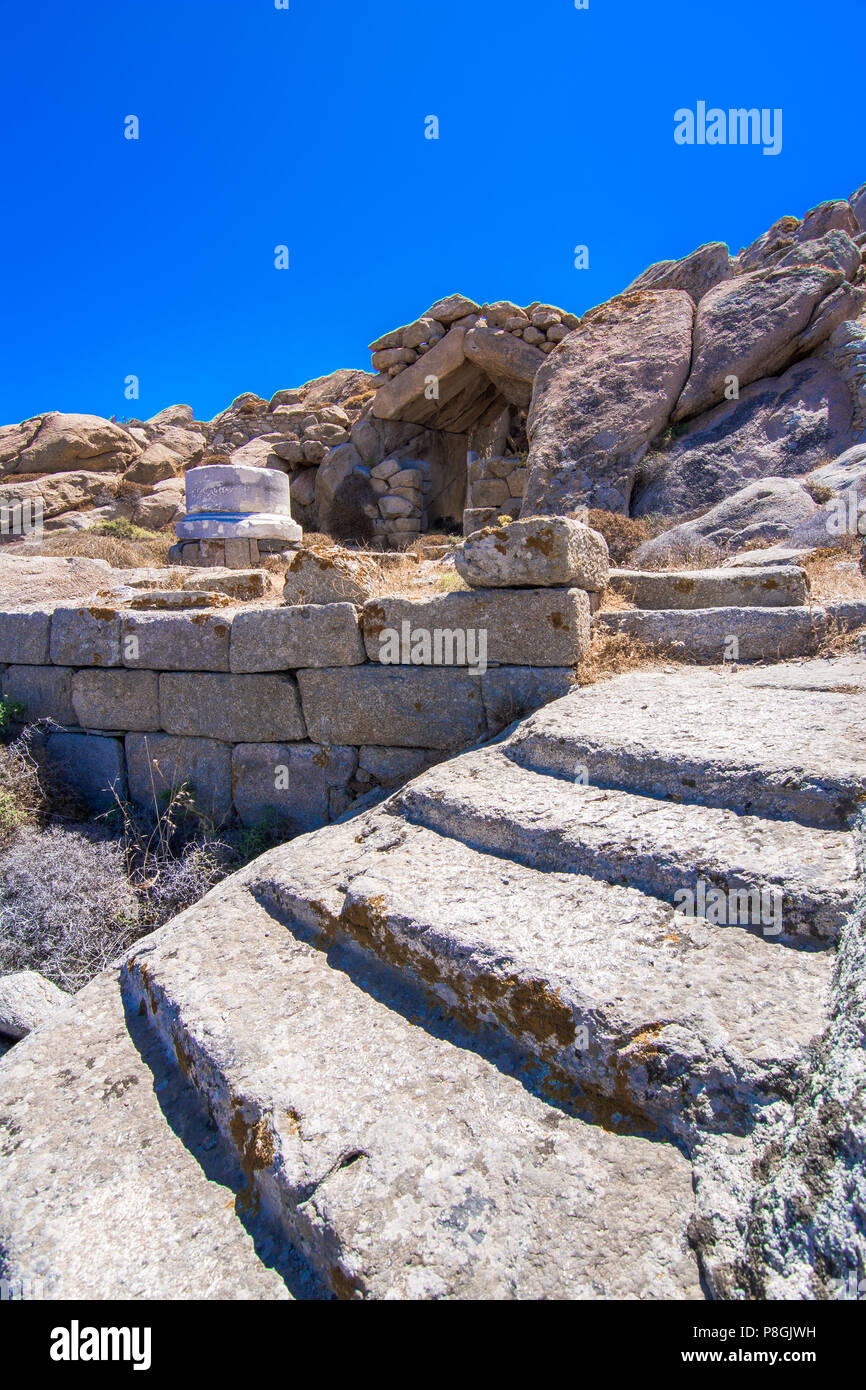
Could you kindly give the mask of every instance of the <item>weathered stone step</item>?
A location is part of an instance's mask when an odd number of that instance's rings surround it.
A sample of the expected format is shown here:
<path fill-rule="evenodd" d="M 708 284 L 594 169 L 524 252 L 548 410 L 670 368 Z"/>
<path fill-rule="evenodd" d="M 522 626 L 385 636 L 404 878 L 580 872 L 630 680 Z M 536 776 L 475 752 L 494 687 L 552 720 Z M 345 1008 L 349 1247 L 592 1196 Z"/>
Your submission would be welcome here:
<path fill-rule="evenodd" d="M 777 661 L 816 654 L 827 634 L 827 615 L 821 607 L 730 607 L 600 610 L 594 619 L 595 626 L 611 633 L 625 633 L 682 660 L 703 664 L 714 664 L 761 661 Z"/>
<path fill-rule="evenodd" d="M 805 570 L 789 564 L 785 565 L 694 570 L 668 571 L 611 570 L 608 581 L 609 587 L 641 609 L 658 610 L 687 610 L 723 607 L 780 607 L 806 604 L 809 592 L 809 580 Z"/>
<path fill-rule="evenodd" d="M 478 1039 L 463 1034 L 369 956 L 333 943 L 326 952 L 305 939 L 304 921 L 324 927 L 343 898 L 336 881 L 366 849 L 356 843 L 357 820 L 327 838 L 309 835 L 259 860 L 135 949 L 126 971 L 126 986 L 240 1154 L 255 1204 L 298 1245 L 340 1298 L 699 1298 L 702 1292 L 683 1234 L 692 1208 L 690 1165 L 675 1146 L 586 1124 L 526 1088 L 505 1048 L 485 1055 Z M 286 879 L 304 897 L 289 924 L 271 913 L 243 885 L 259 878 Z M 301 875 L 283 867 L 297 859 Z"/>
<path fill-rule="evenodd" d="M 413 779 L 388 802 L 407 819 L 478 849 L 542 870 L 584 874 L 637 888 L 721 924 L 750 926 L 767 936 L 788 933 L 827 941 L 836 937 L 855 901 L 857 868 L 854 842 L 849 832 L 823 830 L 692 804 L 679 804 L 626 792 L 544 776 L 515 764 L 496 746 L 475 751 Z"/>
<path fill-rule="evenodd" d="M 243 1208 L 242 1173 L 221 1145 L 199 1097 L 166 1062 L 160 1045 L 142 1020 L 125 1015 L 116 970 L 96 979 L 53 1019 L 16 1046 L 0 1062 L 0 1271 L 16 1297 L 70 1300 L 95 1299 L 219 1299 L 282 1300 L 304 1291 L 303 1273 L 295 1260 L 277 1273 L 286 1256 L 269 1231 L 260 1231 Z"/>
<path fill-rule="evenodd" d="M 622 788 L 660 798 L 729 808 L 744 813 L 795 820 L 818 827 L 841 828 L 866 800 L 866 696 L 863 689 L 864 660 L 842 659 L 834 686 L 832 661 L 740 672 L 674 669 L 634 671 L 566 695 L 523 721 L 503 746 L 506 755 L 523 767 L 569 779 L 581 776 L 594 785 Z M 809 686 L 811 668 L 820 673 Z"/>
<path fill-rule="evenodd" d="M 831 952 L 795 950 L 742 930 L 736 931 L 678 913 L 660 898 L 575 873 L 545 873 L 487 855 L 380 809 L 284 847 L 258 866 L 258 891 L 266 900 L 321 933 L 345 933 L 366 950 L 411 977 L 471 1027 L 489 1024 L 550 1069 L 564 1095 L 582 1087 L 690 1141 L 699 1129 L 740 1131 L 747 1125 L 753 1104 L 787 1088 L 808 1043 L 819 1030 L 833 961 Z M 463 759 L 451 764 L 458 776 Z"/>

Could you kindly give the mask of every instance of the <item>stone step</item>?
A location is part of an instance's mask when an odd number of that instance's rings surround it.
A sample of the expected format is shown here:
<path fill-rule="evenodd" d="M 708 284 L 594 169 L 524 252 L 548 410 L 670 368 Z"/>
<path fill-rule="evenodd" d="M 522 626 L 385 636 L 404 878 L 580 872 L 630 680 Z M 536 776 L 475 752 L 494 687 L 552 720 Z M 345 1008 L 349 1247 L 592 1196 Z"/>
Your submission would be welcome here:
<path fill-rule="evenodd" d="M 365 950 L 412 978 L 471 1028 L 489 1025 L 547 1068 L 563 1095 L 590 1092 L 690 1142 L 699 1130 L 743 1130 L 755 1105 L 787 1088 L 811 1038 L 820 1030 L 833 960 L 831 952 L 792 949 L 760 936 L 680 914 L 657 897 L 576 873 L 546 873 L 487 855 L 380 809 L 284 847 L 259 863 L 256 890 L 262 898 L 319 933 L 348 935 Z M 459 777 L 463 758 L 450 764 Z"/>
<path fill-rule="evenodd" d="M 683 804 L 541 775 L 515 764 L 496 746 L 475 751 L 413 779 L 388 803 L 408 820 L 482 851 L 544 871 L 583 874 L 640 889 L 699 915 L 709 915 L 719 924 L 749 926 L 765 935 L 801 935 L 825 942 L 836 938 L 856 898 L 856 855 L 851 833 L 816 829 L 712 807 Z M 722 911 L 713 889 L 725 896 Z"/>
<path fill-rule="evenodd" d="M 843 632 L 854 632 L 866 627 L 866 600 L 860 599 L 832 599 L 824 601 L 823 606 L 829 622 L 839 630 Z"/>
<path fill-rule="evenodd" d="M 813 662 L 738 672 L 674 668 L 632 671 L 567 695 L 525 719 L 503 745 L 504 753 L 522 767 L 574 781 L 579 776 L 596 786 L 616 787 L 658 798 L 726 808 L 745 814 L 792 820 L 821 828 L 843 828 L 866 799 L 866 664 L 861 657 L 831 662 Z"/>
<path fill-rule="evenodd" d="M 771 565 L 775 567 L 792 564 L 799 565 L 813 552 L 811 547 L 793 547 L 782 544 L 741 552 L 723 559 L 723 568 L 752 568 L 759 566 Z"/>
<path fill-rule="evenodd" d="M 694 853 L 705 866 L 786 883 L 790 910 L 831 935 L 852 871 L 844 825 L 866 798 L 866 660 L 847 658 L 715 672 L 700 668 L 634 671 L 570 694 L 526 720 L 495 746 L 458 757 L 387 803 L 270 851 L 152 936 L 0 1060 L 0 1274 L 14 1283 L 47 1278 L 45 1296 L 60 1298 L 492 1298 L 701 1298 L 702 1290 L 685 1235 L 694 1211 L 689 1154 L 715 1133 L 735 1147 L 768 1102 L 792 1096 L 811 1042 L 825 1027 L 834 953 L 677 913 L 662 892 Z M 825 916 L 813 900 L 826 887 Z"/>
<path fill-rule="evenodd" d="M 93 1299 L 178 1300 L 219 1299 L 282 1300 L 316 1293 L 317 1285 L 252 1218 L 244 1203 L 243 1176 L 234 1157 L 221 1143 L 198 1096 L 166 1062 L 161 1047 L 143 1020 L 125 1014 L 116 970 L 100 976 L 49 1022 L 11 1049 L 0 1062 L 0 1275 L 8 1281 L 15 1297 L 73 1300 Z"/>
<path fill-rule="evenodd" d="M 809 580 L 806 571 L 791 564 L 781 565 L 696 570 L 668 571 L 611 570 L 608 581 L 609 587 L 641 609 L 658 610 L 687 610 L 726 607 L 779 607 L 804 605 L 809 595 Z"/>
<path fill-rule="evenodd" d="M 600 609 L 593 625 L 610 633 L 625 633 L 680 660 L 702 664 L 715 664 L 763 661 L 778 661 L 817 654 L 827 634 L 827 616 L 822 608 L 801 606 L 781 607 L 728 606 L 699 608 L 643 608 L 627 610 Z"/>
<path fill-rule="evenodd" d="M 135 949 L 126 969 L 126 987 L 234 1146 L 249 1183 L 251 1202 L 298 1248 L 340 1298 L 701 1298 L 697 1272 L 683 1235 L 692 1209 L 690 1165 L 675 1146 L 589 1124 L 569 1113 L 555 1093 L 546 1101 L 532 1089 L 521 1057 L 461 1030 L 370 956 L 327 936 L 314 945 L 304 929 L 306 919 L 322 928 L 344 895 L 335 882 L 366 849 L 356 844 L 356 820 L 327 839 L 310 835 L 262 858 Z M 310 879 L 297 913 L 283 919 L 267 909 L 256 881 L 273 877 L 301 892 L 299 877 L 283 865 L 297 859 Z"/>

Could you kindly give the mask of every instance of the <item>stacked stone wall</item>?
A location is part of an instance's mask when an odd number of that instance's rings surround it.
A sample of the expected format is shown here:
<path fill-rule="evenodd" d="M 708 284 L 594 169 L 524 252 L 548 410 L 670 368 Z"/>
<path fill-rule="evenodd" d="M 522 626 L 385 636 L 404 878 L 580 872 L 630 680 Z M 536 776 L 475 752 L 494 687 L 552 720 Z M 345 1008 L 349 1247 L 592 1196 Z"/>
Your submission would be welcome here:
<path fill-rule="evenodd" d="M 575 667 L 589 643 L 590 599 L 581 589 L 457 592 L 422 602 L 383 598 L 359 607 L 351 603 L 165 611 L 133 611 L 94 604 L 21 606 L 0 611 L 0 661 L 3 695 L 22 721 L 48 720 L 45 749 L 94 806 L 111 806 L 115 794 L 156 810 L 172 788 L 187 783 L 204 813 L 217 824 L 233 816 L 248 825 L 275 818 L 294 831 L 309 830 L 341 815 L 356 798 L 377 788 L 398 785 L 423 767 L 501 731 L 509 722 L 571 689 Z"/>

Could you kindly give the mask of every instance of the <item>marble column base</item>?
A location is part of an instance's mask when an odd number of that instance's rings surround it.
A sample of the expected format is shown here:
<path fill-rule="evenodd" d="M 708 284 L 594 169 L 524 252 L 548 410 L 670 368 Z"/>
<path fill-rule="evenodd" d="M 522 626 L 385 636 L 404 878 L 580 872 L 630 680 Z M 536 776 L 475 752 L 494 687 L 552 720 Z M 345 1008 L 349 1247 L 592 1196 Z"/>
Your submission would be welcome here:
<path fill-rule="evenodd" d="M 274 539 L 289 542 L 300 542 L 303 534 L 301 526 L 288 515 L 277 513 L 191 513 L 175 524 L 175 531 L 180 541 L 228 539 L 254 540 L 261 539 Z"/>

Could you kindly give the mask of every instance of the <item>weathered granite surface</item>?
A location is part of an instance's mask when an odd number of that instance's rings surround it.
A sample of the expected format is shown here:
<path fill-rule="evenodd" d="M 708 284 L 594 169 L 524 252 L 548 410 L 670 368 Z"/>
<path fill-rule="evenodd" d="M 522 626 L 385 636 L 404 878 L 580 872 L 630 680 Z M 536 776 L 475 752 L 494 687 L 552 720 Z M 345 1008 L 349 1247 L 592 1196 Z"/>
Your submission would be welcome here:
<path fill-rule="evenodd" d="M 111 971 L 0 1061 L 0 1247 L 13 1278 L 54 1271 L 59 1296 L 158 1296 L 191 1297 L 202 1289 L 303 1293 L 322 1286 L 342 1298 L 702 1297 L 693 1248 L 707 1289 L 723 1297 L 829 1297 L 863 1266 L 856 1172 L 862 1164 L 862 912 L 845 919 L 862 892 L 849 820 L 866 802 L 866 662 L 850 657 L 715 672 L 700 668 L 633 671 L 567 695 L 519 723 L 500 741 L 434 767 L 381 804 L 273 849 L 127 954 L 120 979 Z M 754 920 L 725 922 L 681 900 L 704 882 L 728 892 L 780 892 L 782 932 Z M 148 1211 L 134 1266 L 115 1224 L 144 1202 Z M 276 756 L 299 745 L 251 744 L 263 788 Z M 310 747 L 309 802 L 333 788 Z M 355 767 L 352 747 L 332 751 L 356 774 L 375 765 L 375 740 Z M 210 1153 L 228 1168 L 208 1168 L 196 1116 L 210 1114 Z M 407 671 L 346 667 L 350 680 L 406 677 Z M 242 1223 L 251 1222 L 258 1262 L 248 1263 Z M 327 682 L 328 670 L 301 671 L 299 681 Z M 452 680 L 484 680 L 448 670 L 425 674 Z M 381 750 L 386 765 L 400 750 L 396 738 Z M 276 1264 L 281 1283 L 258 1282 Z"/>
<path fill-rule="evenodd" d="M 69 995 L 34 970 L 26 970 L 0 977 L 0 1035 L 17 1040 L 25 1036 L 45 1022 L 57 1008 L 68 1002 Z"/>

